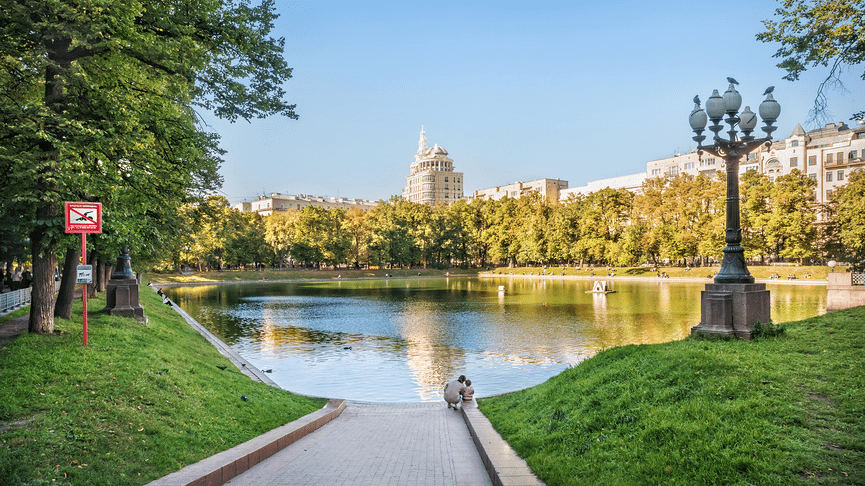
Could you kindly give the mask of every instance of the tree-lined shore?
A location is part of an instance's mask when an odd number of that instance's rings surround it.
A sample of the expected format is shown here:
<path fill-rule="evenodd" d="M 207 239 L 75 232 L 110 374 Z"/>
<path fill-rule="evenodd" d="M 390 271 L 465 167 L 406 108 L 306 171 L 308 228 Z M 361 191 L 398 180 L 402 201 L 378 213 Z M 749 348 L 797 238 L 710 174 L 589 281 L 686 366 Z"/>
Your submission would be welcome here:
<path fill-rule="evenodd" d="M 312 207 L 260 216 L 231 209 L 226 198 L 215 196 L 186 211 L 184 221 L 189 230 L 162 251 L 162 259 L 153 261 L 154 267 L 170 271 L 185 266 L 203 269 L 235 268 L 252 264 L 268 267 L 291 266 L 342 268 L 465 267 L 582 264 L 629 266 L 640 264 L 703 265 L 721 259 L 724 245 L 726 181 L 723 172 L 716 177 L 681 175 L 675 178 L 655 178 L 647 180 L 638 194 L 609 188 L 560 202 L 545 200 L 535 192 L 516 199 L 458 201 L 450 205 L 433 207 L 391 198 L 369 211 Z M 813 203 L 814 180 L 799 171 L 772 180 L 751 170 L 741 177 L 743 243 L 747 257 L 756 262 L 822 262 L 831 259 L 859 262 L 863 257 L 862 202 L 865 198 L 865 174 L 852 173 L 848 184 L 826 206 Z"/>

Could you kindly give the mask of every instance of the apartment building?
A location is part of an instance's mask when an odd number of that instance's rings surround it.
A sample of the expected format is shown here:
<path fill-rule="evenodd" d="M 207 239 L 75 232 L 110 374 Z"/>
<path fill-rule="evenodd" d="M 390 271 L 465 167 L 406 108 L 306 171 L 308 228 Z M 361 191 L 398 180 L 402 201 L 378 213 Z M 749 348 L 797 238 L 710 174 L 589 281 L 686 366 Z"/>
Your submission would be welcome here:
<path fill-rule="evenodd" d="M 410 173 L 406 178 L 406 183 L 402 192 L 402 198 L 407 201 L 429 205 L 452 204 L 463 197 L 463 173 L 454 171 L 453 160 L 448 157 L 448 152 L 436 144 L 431 148 L 427 147 L 425 132 L 422 126 L 418 147 L 414 162 L 410 166 Z"/>
<path fill-rule="evenodd" d="M 240 212 L 256 212 L 264 216 L 277 212 L 297 211 L 309 206 L 318 207 L 329 209 L 339 208 L 347 210 L 353 208 L 357 208 L 366 211 L 375 207 L 378 203 L 377 201 L 337 197 L 313 196 L 301 194 L 295 195 L 288 195 L 273 193 L 269 196 L 262 194 L 256 201 L 242 202 L 232 206 Z"/>
<path fill-rule="evenodd" d="M 535 192 L 541 194 L 543 198 L 549 201 L 560 201 L 561 191 L 568 188 L 568 182 L 560 179 L 539 179 L 534 181 L 524 182 L 516 182 L 512 184 L 479 190 L 474 191 L 474 198 L 493 200 L 499 200 L 505 197 L 518 198 L 529 193 Z"/>

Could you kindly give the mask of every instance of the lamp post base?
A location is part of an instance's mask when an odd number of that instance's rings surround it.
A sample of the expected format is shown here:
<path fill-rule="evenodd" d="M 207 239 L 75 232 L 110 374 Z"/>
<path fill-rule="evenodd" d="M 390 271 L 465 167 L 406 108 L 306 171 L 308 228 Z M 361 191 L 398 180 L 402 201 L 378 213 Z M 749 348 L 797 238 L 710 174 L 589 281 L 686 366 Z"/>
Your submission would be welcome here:
<path fill-rule="evenodd" d="M 706 289 L 701 292 L 701 323 L 691 329 L 691 334 L 728 335 L 750 340 L 752 330 L 756 322 L 768 323 L 770 319 L 770 293 L 766 288 L 765 284 L 745 283 L 728 283 L 722 284 L 715 283 L 706 285 Z"/>

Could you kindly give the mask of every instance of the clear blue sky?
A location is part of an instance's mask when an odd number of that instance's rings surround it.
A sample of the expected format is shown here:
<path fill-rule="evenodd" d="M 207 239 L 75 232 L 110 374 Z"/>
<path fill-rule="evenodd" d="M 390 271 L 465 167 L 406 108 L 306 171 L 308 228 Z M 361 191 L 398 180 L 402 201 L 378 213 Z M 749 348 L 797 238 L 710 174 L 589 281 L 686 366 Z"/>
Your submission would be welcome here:
<path fill-rule="evenodd" d="M 726 76 L 737 78 L 744 102 L 756 112 L 766 86 L 776 85 L 774 95 L 783 108 L 775 138 L 787 137 L 799 122 L 807 130 L 818 126 L 806 123 L 817 87 L 828 71 L 810 68 L 797 83 L 786 81 L 772 56 L 778 47 L 755 40 L 763 19 L 772 18 L 777 2 L 768 0 L 697 1 L 511 2 L 420 1 L 410 2 L 276 2 L 279 18 L 274 35 L 286 38 L 286 59 L 295 72 L 285 86 L 288 100 L 297 104 L 298 120 L 275 118 L 230 124 L 205 116 L 226 149 L 223 192 L 232 204 L 271 192 L 382 199 L 401 193 L 423 124 L 429 145 L 437 144 L 447 149 L 457 171 L 465 172 L 465 191 L 542 178 L 562 178 L 575 188 L 593 180 L 645 171 L 646 162 L 694 148 L 688 121 L 695 93 L 705 100 L 714 89 L 726 90 Z M 865 89 L 860 66 L 843 75 L 847 91 L 829 91 L 831 120 L 847 122 L 851 114 L 865 108 Z"/>

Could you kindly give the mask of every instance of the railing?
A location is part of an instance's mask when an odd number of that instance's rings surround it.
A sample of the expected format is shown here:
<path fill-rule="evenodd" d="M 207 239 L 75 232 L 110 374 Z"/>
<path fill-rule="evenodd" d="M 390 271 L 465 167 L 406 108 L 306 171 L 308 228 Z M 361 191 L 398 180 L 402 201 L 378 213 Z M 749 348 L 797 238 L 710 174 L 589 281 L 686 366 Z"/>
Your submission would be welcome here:
<path fill-rule="evenodd" d="M 31 300 L 31 293 L 32 287 L 28 287 L 18 290 L 0 294 L 0 315 L 3 315 L 13 311 L 23 306 L 30 304 Z M 59 290 L 60 282 L 55 280 L 55 293 Z"/>
<path fill-rule="evenodd" d="M 31 299 L 31 287 L 0 294 L 0 314 L 4 314 L 12 311 L 30 303 Z"/>
<path fill-rule="evenodd" d="M 852 276 L 852 284 L 855 285 L 865 285 L 865 273 L 853 273 Z"/>

